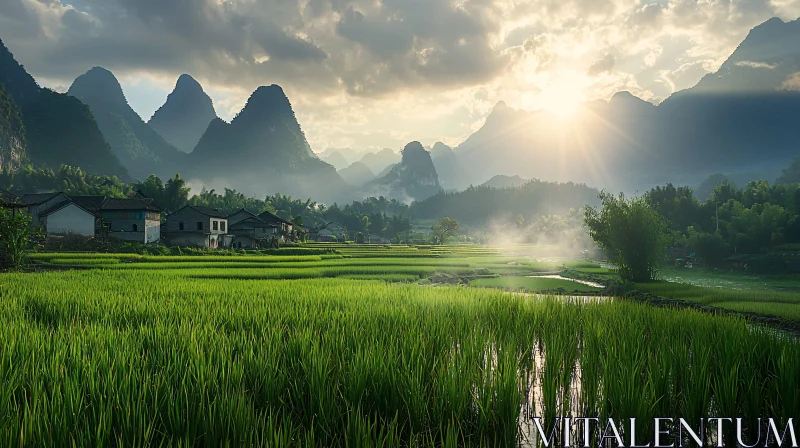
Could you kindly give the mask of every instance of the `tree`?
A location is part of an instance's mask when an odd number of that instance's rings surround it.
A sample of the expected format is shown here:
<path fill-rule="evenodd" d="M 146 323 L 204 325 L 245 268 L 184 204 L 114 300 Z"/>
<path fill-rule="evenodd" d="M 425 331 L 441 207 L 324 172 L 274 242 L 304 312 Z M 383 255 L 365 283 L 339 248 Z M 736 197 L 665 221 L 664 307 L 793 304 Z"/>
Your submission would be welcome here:
<path fill-rule="evenodd" d="M 186 186 L 185 182 L 181 177 L 179 173 L 173 178 L 168 180 L 164 188 L 165 203 L 160 205 L 169 211 L 176 211 L 188 203 L 188 196 L 190 192 L 190 188 Z"/>
<path fill-rule="evenodd" d="M 589 235 L 599 247 L 607 252 L 614 263 L 618 265 L 620 275 L 624 280 L 637 282 L 654 280 L 659 264 L 663 258 L 668 241 L 669 231 L 665 220 L 659 213 L 649 206 L 644 198 L 626 198 L 622 193 L 618 197 L 604 192 L 599 195 L 603 208 L 586 207 L 584 221 L 589 230 Z"/>
<path fill-rule="evenodd" d="M 457 235 L 460 229 L 460 225 L 459 222 L 448 217 L 445 217 L 438 220 L 432 228 L 434 236 L 435 242 L 439 244 L 443 244 L 447 242 L 447 240 Z"/>
<path fill-rule="evenodd" d="M 6 267 L 13 270 L 21 268 L 24 263 L 27 252 L 33 249 L 37 242 L 39 235 L 39 231 L 31 226 L 31 217 L 22 213 L 13 213 L 6 209 L 0 207 L 0 266 Z"/>

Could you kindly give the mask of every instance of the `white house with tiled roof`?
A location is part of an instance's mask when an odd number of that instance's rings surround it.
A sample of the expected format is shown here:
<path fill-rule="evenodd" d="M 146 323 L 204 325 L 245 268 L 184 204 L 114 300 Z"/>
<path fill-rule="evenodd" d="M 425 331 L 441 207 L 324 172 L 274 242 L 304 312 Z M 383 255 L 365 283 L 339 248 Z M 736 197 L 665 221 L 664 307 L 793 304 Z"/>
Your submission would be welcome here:
<path fill-rule="evenodd" d="M 225 214 L 217 210 L 202 206 L 188 205 L 167 216 L 165 229 L 161 232 L 170 245 L 209 247 L 210 248 L 230 248 L 232 236 L 228 234 L 228 220 Z"/>

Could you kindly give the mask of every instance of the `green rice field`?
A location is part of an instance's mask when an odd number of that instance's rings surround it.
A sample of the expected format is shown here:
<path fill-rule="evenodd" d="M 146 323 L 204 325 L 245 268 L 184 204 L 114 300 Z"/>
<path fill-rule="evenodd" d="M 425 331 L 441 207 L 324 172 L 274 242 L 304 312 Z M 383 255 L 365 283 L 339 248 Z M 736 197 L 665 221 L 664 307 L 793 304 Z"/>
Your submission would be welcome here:
<path fill-rule="evenodd" d="M 481 287 L 490 287 L 514 290 L 522 290 L 528 292 L 548 291 L 562 289 L 568 292 L 592 292 L 599 291 L 601 288 L 586 285 L 581 283 L 564 279 L 534 277 L 506 276 L 505 277 L 487 278 L 483 278 L 470 281 L 470 286 Z"/>
<path fill-rule="evenodd" d="M 721 287 L 708 287 L 670 282 L 658 282 L 637 284 L 636 289 L 667 298 L 673 298 L 736 311 L 776 316 L 794 320 L 800 320 L 800 293 L 792 291 L 784 291 L 769 289 L 736 289 Z"/>
<path fill-rule="evenodd" d="M 584 286 L 564 279 L 528 279 L 528 275 L 559 272 L 564 266 L 579 270 L 600 268 L 588 262 L 541 261 L 480 246 L 411 247 L 330 245 L 335 254 L 304 256 L 237 255 L 152 257 L 133 254 L 34 254 L 35 272 L 0 275 L 0 446 L 165 446 L 372 447 L 537 446 L 530 416 L 543 416 L 547 422 L 561 415 L 588 415 L 619 419 L 636 416 L 646 436 L 653 416 L 680 416 L 688 420 L 717 416 L 746 416 L 745 434 L 755 436 L 750 418 L 769 416 L 782 420 L 800 415 L 800 341 L 792 335 L 754 327 L 743 319 L 661 308 L 619 300 L 596 303 L 571 303 L 555 297 L 530 297 L 497 289 L 419 284 L 421 279 L 441 274 L 463 276 L 480 286 L 510 287 L 493 281 L 555 281 Z M 556 289 L 548 282 L 522 288 Z M 511 272 L 517 277 L 489 277 Z M 396 256 L 407 251 L 419 257 Z"/>

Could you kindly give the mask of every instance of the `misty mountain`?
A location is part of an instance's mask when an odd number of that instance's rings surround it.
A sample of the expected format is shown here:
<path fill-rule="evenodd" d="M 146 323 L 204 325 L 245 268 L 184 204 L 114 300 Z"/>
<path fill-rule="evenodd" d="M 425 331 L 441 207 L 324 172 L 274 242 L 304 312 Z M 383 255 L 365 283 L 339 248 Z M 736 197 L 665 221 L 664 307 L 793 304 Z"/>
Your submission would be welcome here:
<path fill-rule="evenodd" d="M 443 216 L 454 218 L 463 224 L 473 226 L 499 224 L 518 223 L 521 216 L 526 222 L 542 216 L 564 215 L 587 205 L 595 206 L 599 203 L 598 195 L 599 191 L 582 184 L 545 182 L 534 179 L 516 188 L 496 188 L 488 186 L 471 186 L 464 191 L 452 192 L 441 192 L 426 199 L 412 204 L 411 213 L 416 219 L 433 219 Z"/>
<path fill-rule="evenodd" d="M 725 174 L 716 173 L 711 175 L 698 185 L 694 190 L 694 195 L 699 201 L 704 202 L 710 198 L 717 185 L 730 180 Z"/>
<path fill-rule="evenodd" d="M 368 153 L 363 156 L 360 161 L 369 167 L 370 170 L 374 173 L 380 173 L 390 166 L 401 161 L 401 156 L 391 149 L 389 148 L 385 148 L 375 153 Z"/>
<path fill-rule="evenodd" d="M 391 169 L 388 174 L 365 185 L 364 188 L 370 196 L 383 196 L 404 201 L 415 200 L 423 200 L 438 193 L 441 189 L 436 171 L 429 152 L 418 142 L 410 142 L 401 152 L 401 161 Z"/>
<path fill-rule="evenodd" d="M 516 176 L 496 175 L 486 182 L 479 186 L 485 187 L 498 188 L 517 188 L 529 182 L 529 180 Z"/>
<path fill-rule="evenodd" d="M 138 179 L 143 179 L 154 173 L 163 178 L 168 178 L 183 170 L 186 165 L 187 156 L 179 151 L 143 121 L 139 115 L 130 107 L 118 81 L 111 72 L 101 67 L 94 67 L 74 81 L 67 94 L 79 99 L 89 106 L 103 134 L 114 152 L 132 175 Z"/>
<path fill-rule="evenodd" d="M 13 108 L 8 100 L 12 100 L 21 115 L 26 141 L 27 159 L 34 164 L 56 169 L 63 165 L 75 166 L 94 174 L 116 176 L 124 180 L 129 179 L 129 175 L 104 138 L 89 108 L 77 99 L 45 89 L 40 88 L 34 79 L 15 59 L 0 40 L 0 81 L 8 96 L 4 107 L 12 114 Z M 11 124 L 13 128 L 19 124 Z"/>
<path fill-rule="evenodd" d="M 209 125 L 217 116 L 212 100 L 204 91 L 201 85 L 189 75 L 185 74 L 180 76 L 173 91 L 169 94 L 165 103 L 154 114 L 147 124 L 169 143 L 181 151 L 188 153 L 192 152 Z"/>
<path fill-rule="evenodd" d="M 319 157 L 327 163 L 334 166 L 337 170 L 341 170 L 347 168 L 350 164 L 346 158 L 338 151 L 333 151 L 324 156 Z"/>
<path fill-rule="evenodd" d="M 0 84 L 0 171 L 16 171 L 20 166 L 26 157 L 26 140 L 24 127 L 22 119 L 22 114 L 11 96 L 5 90 L 2 84 Z"/>
<path fill-rule="evenodd" d="M 697 85 L 690 90 L 695 93 L 727 93 L 733 91 L 754 93 L 759 92 L 773 92 L 777 90 L 800 90 L 800 77 L 796 77 L 800 70 L 800 51 L 797 47 L 800 36 L 800 20 L 784 23 L 780 18 L 772 18 L 752 29 L 745 39 L 715 73 L 705 75 Z"/>
<path fill-rule="evenodd" d="M 624 91 L 617 93 L 608 101 L 594 101 L 586 104 L 577 116 L 564 119 L 546 111 L 529 112 L 512 109 L 502 102 L 497 104 L 480 129 L 455 149 L 461 174 L 453 187 L 460 188 L 481 183 L 498 174 L 515 175 L 552 181 L 581 180 L 591 185 L 628 191 L 643 190 L 657 184 L 668 182 L 697 185 L 711 173 L 720 172 L 744 178 L 774 178 L 800 148 L 800 127 L 797 122 L 800 112 L 800 48 L 800 21 L 785 23 L 778 19 L 771 19 L 753 30 L 716 73 L 707 75 L 695 87 L 676 93 L 656 107 Z"/>
<path fill-rule="evenodd" d="M 224 183 L 248 194 L 260 196 L 277 192 L 302 197 L 312 197 L 316 200 L 327 201 L 339 199 L 351 189 L 338 174 L 335 168 L 319 159 L 312 151 L 296 118 L 289 100 L 279 86 L 259 87 L 250 97 L 242 111 L 229 123 L 219 119 L 212 121 L 194 151 L 190 154 L 191 174 L 212 185 Z"/>
<path fill-rule="evenodd" d="M 458 183 L 458 178 L 460 175 L 460 169 L 458 159 L 452 148 L 441 142 L 436 142 L 430 149 L 431 157 L 439 177 L 439 180 L 443 188 L 449 188 L 453 185 Z"/>
<path fill-rule="evenodd" d="M 784 169 L 779 177 L 775 181 L 776 184 L 783 184 L 800 183 L 800 157 L 798 157 L 793 159 L 789 166 Z"/>
<path fill-rule="evenodd" d="M 386 176 L 397 166 L 399 162 L 398 163 L 394 163 L 389 165 L 386 167 L 374 177 L 378 178 L 382 178 Z"/>
<path fill-rule="evenodd" d="M 347 167 L 338 171 L 339 174 L 348 184 L 359 187 L 375 179 L 375 175 L 366 165 L 361 162 L 355 162 Z"/>
<path fill-rule="evenodd" d="M 360 160 L 363 155 L 368 151 L 361 149 L 352 148 L 348 147 L 342 148 L 328 148 L 318 153 L 320 159 L 324 160 L 335 152 L 340 153 L 347 161 L 354 160 Z"/>

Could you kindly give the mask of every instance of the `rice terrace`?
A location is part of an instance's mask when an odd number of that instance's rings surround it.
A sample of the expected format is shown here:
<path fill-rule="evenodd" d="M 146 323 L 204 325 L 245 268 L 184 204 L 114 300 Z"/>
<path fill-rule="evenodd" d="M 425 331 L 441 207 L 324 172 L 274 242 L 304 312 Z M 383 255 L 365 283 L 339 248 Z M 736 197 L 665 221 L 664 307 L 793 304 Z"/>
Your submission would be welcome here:
<path fill-rule="evenodd" d="M 505 256 L 499 248 L 473 245 L 421 246 L 308 243 L 286 255 L 249 254 L 164 256 L 106 253 L 32 253 L 37 272 L 0 275 L 0 381 L 3 385 L 0 415 L 0 443 L 4 446 L 136 445 L 209 446 L 224 442 L 233 446 L 535 446 L 540 438 L 533 415 L 548 429 L 563 415 L 576 415 L 621 421 L 634 416 L 639 423 L 635 443 L 651 439 L 655 417 L 682 417 L 696 432 L 702 419 L 714 416 L 746 416 L 742 433 L 745 440 L 764 439 L 753 416 L 774 418 L 782 435 L 788 419 L 800 416 L 800 344 L 795 334 L 752 324 L 745 317 L 654 306 L 616 297 L 596 302 L 568 301 L 563 296 L 605 295 L 607 290 L 571 281 L 565 277 L 601 279 L 614 271 L 589 261 L 537 261 L 529 257 Z M 793 318 L 800 296 L 764 290 L 759 299 L 769 312 L 777 304 Z M 586 432 L 596 444 L 608 429 L 597 424 Z M 734 423 L 722 426 L 727 441 L 736 436 Z M 714 300 L 699 292 L 696 297 L 724 307 L 727 299 Z M 677 441 L 677 429 L 661 440 Z M 541 278 L 547 275 L 564 274 L 564 280 Z M 702 437 L 713 440 L 713 424 Z M 747 308 L 733 296 L 734 309 Z M 631 435 L 625 422 L 625 444 Z"/>

